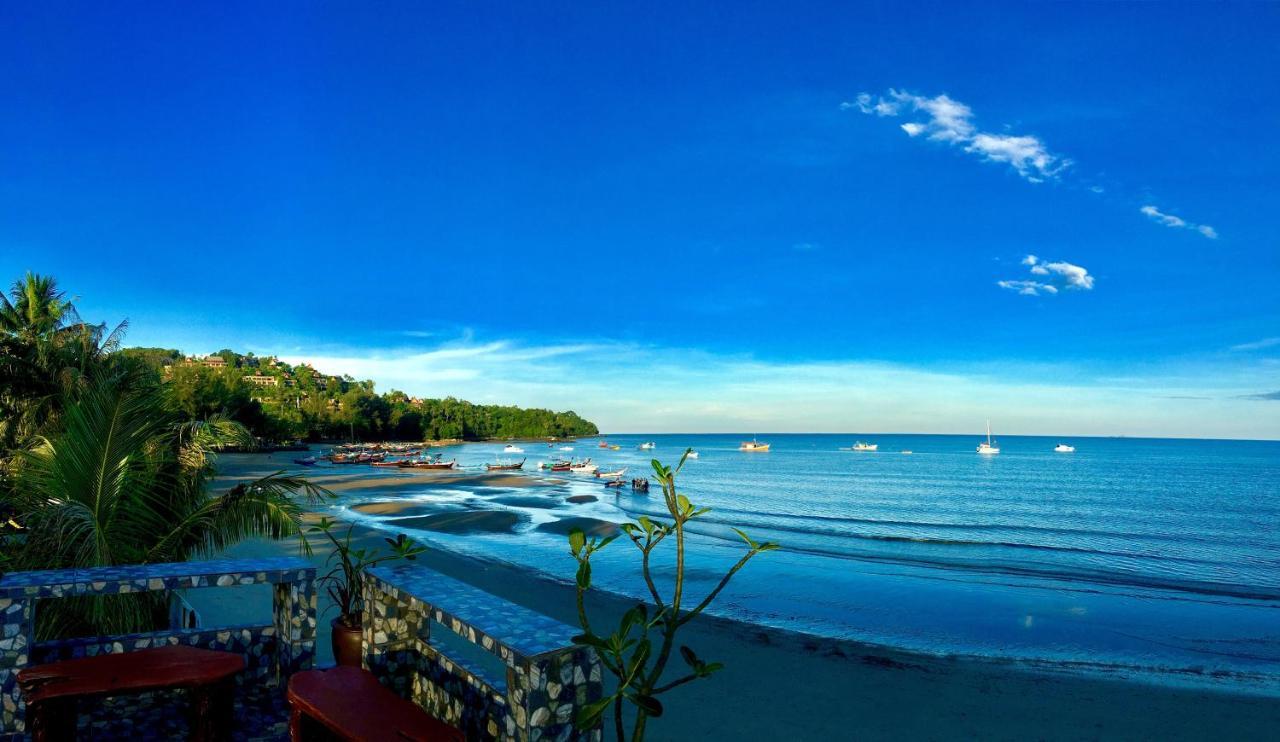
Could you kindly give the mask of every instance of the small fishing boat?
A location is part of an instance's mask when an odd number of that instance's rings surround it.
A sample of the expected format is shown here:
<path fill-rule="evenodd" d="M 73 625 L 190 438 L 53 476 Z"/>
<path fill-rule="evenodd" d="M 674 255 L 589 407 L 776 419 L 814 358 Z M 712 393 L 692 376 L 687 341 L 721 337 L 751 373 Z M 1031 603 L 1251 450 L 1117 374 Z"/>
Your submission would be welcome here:
<path fill-rule="evenodd" d="M 559 451 L 568 452 L 572 452 L 575 448 L 572 446 L 563 446 L 558 448 Z"/>
<path fill-rule="evenodd" d="M 987 422 L 987 440 L 979 444 L 976 450 L 977 453 L 983 455 L 992 455 L 999 454 L 1000 450 L 996 444 L 992 439 L 989 420 Z"/>
<path fill-rule="evenodd" d="M 526 460 L 522 459 L 520 462 L 514 463 L 502 463 L 486 464 L 486 471 L 498 471 L 521 470 Z"/>
<path fill-rule="evenodd" d="M 310 456 L 308 457 L 295 459 L 292 461 L 296 464 L 304 466 L 314 466 L 317 462 L 317 458 L 314 456 Z"/>
<path fill-rule="evenodd" d="M 652 442 L 646 442 L 639 445 L 639 450 L 652 450 L 656 448 L 656 443 Z"/>
<path fill-rule="evenodd" d="M 510 454 L 517 453 L 521 454 L 525 452 L 523 449 L 514 445 L 508 444 L 503 448 L 503 453 Z"/>
<path fill-rule="evenodd" d="M 853 445 L 851 450 L 858 452 L 874 452 L 878 450 L 878 444 L 874 444 L 858 441 Z"/>
<path fill-rule="evenodd" d="M 548 467 L 551 472 L 566 472 L 571 470 L 571 462 L 559 461 L 553 463 Z"/>
<path fill-rule="evenodd" d="M 620 488 L 624 486 L 625 482 L 623 479 L 614 479 L 604 483 L 604 486 L 608 488 Z"/>
<path fill-rule="evenodd" d="M 604 472 L 596 471 L 594 475 L 598 478 L 618 478 L 623 476 L 626 471 L 626 467 L 610 472 Z"/>
<path fill-rule="evenodd" d="M 770 443 L 762 443 L 753 438 L 752 441 L 740 443 L 739 451 L 748 452 L 768 452 L 770 447 Z"/>
<path fill-rule="evenodd" d="M 397 461 L 395 462 L 377 461 L 375 462 L 371 462 L 371 466 L 378 467 L 392 467 L 399 468 L 401 463 Z"/>
<path fill-rule="evenodd" d="M 1054 449 L 1055 452 L 1062 453 L 1072 453 L 1076 451 L 1075 447 L 1067 444 L 1059 443 Z"/>
<path fill-rule="evenodd" d="M 609 448 L 610 446 L 611 445 L 607 443 L 607 441 L 603 441 L 603 440 L 598 443 L 598 448 L 605 449 Z"/>
<path fill-rule="evenodd" d="M 456 465 L 456 460 L 451 460 L 447 462 L 443 462 L 436 460 L 438 461 L 424 462 L 420 462 L 413 464 L 413 468 L 418 468 L 432 470 L 440 470 L 453 469 Z"/>
<path fill-rule="evenodd" d="M 616 451 L 621 450 L 621 446 L 619 445 L 611 445 L 608 447 L 612 450 Z"/>
<path fill-rule="evenodd" d="M 569 469 L 572 473 L 583 474 L 593 474 L 598 470 L 598 466 L 589 462 L 589 460 L 578 464 L 571 465 Z"/>

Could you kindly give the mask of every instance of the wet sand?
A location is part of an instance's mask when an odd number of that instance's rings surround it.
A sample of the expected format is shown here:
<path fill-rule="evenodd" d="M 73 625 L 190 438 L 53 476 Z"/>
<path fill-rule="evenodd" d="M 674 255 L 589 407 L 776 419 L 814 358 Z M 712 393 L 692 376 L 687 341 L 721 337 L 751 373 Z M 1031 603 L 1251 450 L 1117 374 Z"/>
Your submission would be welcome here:
<path fill-rule="evenodd" d="M 1280 725 L 1280 698 L 1150 684 L 1118 677 L 1084 676 L 1058 668 L 1025 666 L 994 660 L 912 654 L 853 642 L 813 637 L 703 616 L 682 629 L 681 639 L 706 660 L 723 662 L 727 667 L 708 680 L 693 682 L 663 697 L 666 713 L 649 725 L 650 740 L 982 739 L 987 740 L 1065 739 L 1268 739 Z M 570 624 L 576 623 L 572 587 L 572 559 L 565 556 L 565 583 L 542 579 L 512 565 L 469 558 L 432 548 L 418 558 L 418 563 Z M 192 592 L 209 626 L 269 614 L 269 595 L 253 601 L 247 588 Z M 593 594 L 589 603 L 597 623 L 613 623 L 632 602 L 622 597 Z M 238 544 L 227 555 L 244 557 L 296 552 L 296 542 L 254 541 Z M 376 548 L 383 544 L 384 533 L 357 527 L 356 542 Z M 321 623 L 320 660 L 329 663 L 328 612 Z M 313 535 L 314 559 L 321 568 L 328 553 Z M 239 467 L 241 476 L 259 466 Z"/>

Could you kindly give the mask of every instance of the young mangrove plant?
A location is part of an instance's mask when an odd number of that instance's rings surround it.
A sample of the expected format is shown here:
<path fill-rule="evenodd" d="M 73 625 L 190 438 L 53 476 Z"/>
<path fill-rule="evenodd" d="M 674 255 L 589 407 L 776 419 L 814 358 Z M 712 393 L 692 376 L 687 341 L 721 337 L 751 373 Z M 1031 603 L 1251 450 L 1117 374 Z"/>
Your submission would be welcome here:
<path fill-rule="evenodd" d="M 584 600 L 592 577 L 591 557 L 619 537 L 588 538 L 580 528 L 569 533 L 570 551 L 577 562 L 576 595 L 578 617 L 584 633 L 574 638 L 575 643 L 595 648 L 606 671 L 616 678 L 616 686 L 601 699 L 582 708 L 574 722 L 580 730 L 595 728 L 611 708 L 617 740 L 627 740 L 623 716 L 625 702 L 635 707 L 635 719 L 631 734 L 631 742 L 640 742 L 644 737 L 648 718 L 661 716 L 664 711 L 660 696 L 686 683 L 709 676 L 723 667 L 722 663 L 705 661 L 686 645 L 678 645 L 679 655 L 687 667 L 681 677 L 663 683 L 663 676 L 677 642 L 678 630 L 705 610 L 743 567 L 757 554 L 779 548 L 775 543 L 754 541 L 739 529 L 733 529 L 745 542 L 748 549 L 709 592 L 691 608 L 685 608 L 685 524 L 709 512 L 710 508 L 698 508 L 676 489 L 676 478 L 691 453 L 687 450 L 674 470 L 653 459 L 652 466 L 662 489 L 664 504 L 672 520 L 668 523 L 642 516 L 634 523 L 620 524 L 620 530 L 640 552 L 642 576 L 651 601 L 639 603 L 625 612 L 616 630 L 606 636 L 596 632 L 589 620 Z M 675 571 L 669 594 L 664 596 L 652 574 L 655 547 L 673 537 L 675 542 Z"/>

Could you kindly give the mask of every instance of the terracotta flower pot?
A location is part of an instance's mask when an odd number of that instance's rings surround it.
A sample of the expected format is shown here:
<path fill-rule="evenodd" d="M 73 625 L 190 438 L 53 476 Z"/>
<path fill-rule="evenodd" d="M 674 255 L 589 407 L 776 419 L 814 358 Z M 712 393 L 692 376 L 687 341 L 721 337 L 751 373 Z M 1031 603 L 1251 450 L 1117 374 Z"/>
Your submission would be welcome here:
<path fill-rule="evenodd" d="M 360 667 L 362 663 L 363 650 L 362 641 L 362 629 L 358 627 L 349 627 L 342 623 L 340 618 L 336 618 L 331 621 L 331 641 L 333 652 L 337 665 L 342 666 Z"/>

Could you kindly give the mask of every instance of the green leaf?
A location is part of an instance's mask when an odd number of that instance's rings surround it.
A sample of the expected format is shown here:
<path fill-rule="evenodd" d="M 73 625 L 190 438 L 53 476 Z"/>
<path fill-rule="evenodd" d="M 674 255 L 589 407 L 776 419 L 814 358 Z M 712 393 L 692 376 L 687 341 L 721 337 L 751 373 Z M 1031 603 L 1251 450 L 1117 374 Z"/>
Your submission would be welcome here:
<path fill-rule="evenodd" d="M 585 545 L 586 539 L 584 531 L 579 528 L 572 528 L 569 533 L 569 542 L 572 554 L 577 557 L 582 551 Z"/>
<path fill-rule="evenodd" d="M 661 716 L 663 712 L 662 704 L 655 698 L 648 695 L 637 693 L 627 695 L 628 699 L 650 716 L 656 718 Z"/>
<path fill-rule="evenodd" d="M 723 663 L 715 662 L 713 663 L 706 663 L 702 665 L 697 669 L 696 674 L 700 677 L 708 677 L 713 673 L 720 670 L 724 667 Z"/>
<path fill-rule="evenodd" d="M 751 548 L 755 549 L 757 545 L 746 533 L 741 530 L 737 528 L 731 528 L 734 532 L 738 534 Z"/>
<path fill-rule="evenodd" d="M 578 589 L 586 590 L 590 587 L 591 581 L 591 567 L 589 561 L 584 560 L 580 562 L 576 577 Z"/>
<path fill-rule="evenodd" d="M 582 730 L 588 730 L 593 728 L 599 724 L 601 718 L 610 705 L 614 701 L 614 697 L 606 697 L 592 703 L 587 704 L 579 709 L 575 723 L 578 728 Z"/>
<path fill-rule="evenodd" d="M 603 639 L 591 633 L 585 633 L 573 637 L 571 641 L 575 644 L 590 646 L 605 651 L 611 651 L 611 645 Z"/>
<path fill-rule="evenodd" d="M 615 534 L 607 537 L 592 546 L 592 551 L 596 551 L 602 549 L 610 543 L 617 539 L 619 537 Z"/>
<path fill-rule="evenodd" d="M 687 645 L 681 645 L 680 650 L 681 655 L 684 660 L 690 667 L 695 668 L 699 666 L 700 662 L 695 653 Z"/>

